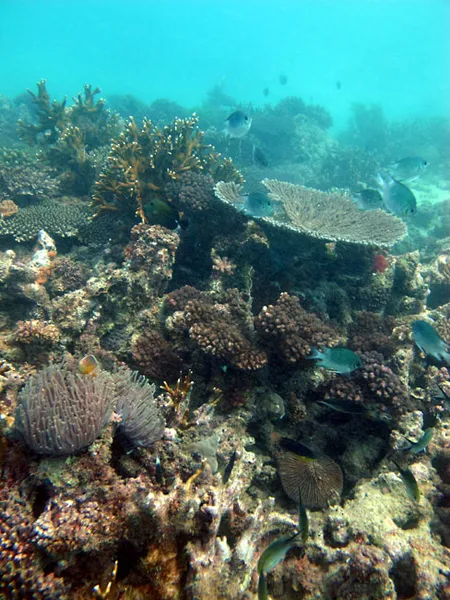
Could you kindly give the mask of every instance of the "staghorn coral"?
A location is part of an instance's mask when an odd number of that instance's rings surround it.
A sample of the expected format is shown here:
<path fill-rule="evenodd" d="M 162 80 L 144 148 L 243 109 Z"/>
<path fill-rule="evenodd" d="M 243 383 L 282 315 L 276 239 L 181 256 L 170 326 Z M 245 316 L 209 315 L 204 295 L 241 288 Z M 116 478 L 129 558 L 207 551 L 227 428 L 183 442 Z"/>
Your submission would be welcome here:
<path fill-rule="evenodd" d="M 68 121 L 66 109 L 66 98 L 61 102 L 54 100 L 51 103 L 49 94 L 46 87 L 46 80 L 43 79 L 37 82 L 38 91 L 37 95 L 27 88 L 27 90 L 31 97 L 34 105 L 38 124 L 28 123 L 19 120 L 18 127 L 19 137 L 30 145 L 35 145 L 40 134 L 44 135 L 47 142 L 51 143 L 57 140 L 60 131 L 64 128 Z"/>
<path fill-rule="evenodd" d="M 352 200 L 342 194 L 321 192 L 317 190 L 275 180 L 264 179 L 263 182 L 269 192 L 269 196 L 276 202 L 280 202 L 288 218 L 288 223 L 278 223 L 274 218 L 265 218 L 265 220 L 276 225 L 293 229 L 303 234 L 317 238 L 333 241 L 343 241 L 348 243 L 386 247 L 391 246 L 406 234 L 406 226 L 401 220 L 380 210 L 374 211 L 360 211 Z"/>
<path fill-rule="evenodd" d="M 16 410 L 14 429 L 32 451 L 38 454 L 57 456 L 76 453 L 90 445 L 97 437 L 110 418 L 116 399 L 116 391 L 111 376 L 105 372 L 100 372 L 94 377 L 75 374 L 63 364 L 46 367 L 30 378 L 19 395 L 19 403 Z"/>
<path fill-rule="evenodd" d="M 78 235 L 79 230 L 85 226 L 91 212 L 86 204 L 79 202 L 71 202 L 69 198 L 67 202 L 53 200 L 49 198 L 45 198 L 36 203 L 26 206 L 6 220 L 0 220 L 0 237 L 13 237 L 18 243 L 34 239 L 43 228 L 50 236 L 67 237 L 74 237 Z"/>
<path fill-rule="evenodd" d="M 288 363 L 295 363 L 305 359 L 310 354 L 312 346 L 332 346 L 337 344 L 340 339 L 338 332 L 322 321 L 313 313 L 309 313 L 301 307 L 298 298 L 283 292 L 275 305 L 265 306 L 255 320 L 255 326 L 260 338 L 272 352 Z"/>
<path fill-rule="evenodd" d="M 159 197 L 164 194 L 164 187 L 168 182 L 179 179 L 184 173 L 192 171 L 209 173 L 216 181 L 224 176 L 240 180 L 240 175 L 231 165 L 229 160 L 220 158 L 211 147 L 204 144 L 202 132 L 196 128 L 198 118 L 194 115 L 186 119 L 176 119 L 170 124 L 161 129 L 157 127 L 149 120 L 145 118 L 141 130 L 132 118 L 127 124 L 124 131 L 114 143 L 105 167 L 94 187 L 93 202 L 97 215 L 106 210 L 119 210 L 126 214 L 136 214 L 144 224 L 147 220 L 145 207 L 155 196 Z"/>
<path fill-rule="evenodd" d="M 154 398 L 155 386 L 150 384 L 146 378 L 135 371 L 121 367 L 114 375 L 116 390 L 119 399 L 115 410 L 121 419 L 118 429 L 134 445 L 145 447 L 151 446 L 162 437 L 164 428 L 164 420 L 160 414 Z"/>

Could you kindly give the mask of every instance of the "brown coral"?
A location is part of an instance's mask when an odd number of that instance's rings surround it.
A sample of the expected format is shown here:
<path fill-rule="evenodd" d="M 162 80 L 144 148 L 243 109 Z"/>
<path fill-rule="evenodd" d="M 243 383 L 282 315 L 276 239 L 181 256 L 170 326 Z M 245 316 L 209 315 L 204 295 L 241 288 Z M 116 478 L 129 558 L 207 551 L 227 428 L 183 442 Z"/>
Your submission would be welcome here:
<path fill-rule="evenodd" d="M 57 326 L 51 323 L 44 321 L 34 319 L 27 321 L 18 321 L 16 327 L 14 334 L 14 340 L 21 345 L 31 345 L 51 347 L 58 343 L 60 339 L 61 333 Z"/>
<path fill-rule="evenodd" d="M 11 200 L 4 200 L 0 202 L 0 212 L 1 218 L 6 218 L 18 212 L 19 208 L 16 203 Z"/>
<path fill-rule="evenodd" d="M 309 313 L 301 307 L 298 298 L 283 292 L 275 305 L 265 306 L 256 318 L 255 323 L 259 336 L 270 349 L 284 360 L 290 363 L 295 363 L 304 359 L 310 354 L 312 346 L 332 346 L 338 344 L 340 337 L 338 332 L 329 325 L 325 323 L 314 313 Z"/>

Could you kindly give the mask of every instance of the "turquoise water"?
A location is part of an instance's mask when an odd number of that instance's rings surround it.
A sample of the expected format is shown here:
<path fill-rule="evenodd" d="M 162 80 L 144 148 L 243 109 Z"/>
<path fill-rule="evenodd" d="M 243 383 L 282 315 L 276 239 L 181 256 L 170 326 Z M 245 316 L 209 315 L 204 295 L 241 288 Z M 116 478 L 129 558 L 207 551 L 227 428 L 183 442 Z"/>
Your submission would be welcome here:
<path fill-rule="evenodd" d="M 214 85 L 221 84 L 226 92 L 241 102 L 262 105 L 267 101 L 273 103 L 287 95 L 299 95 L 307 101 L 323 105 L 331 112 L 336 125 L 345 122 L 352 102 L 380 103 L 389 118 L 445 114 L 450 96 L 450 43 L 446 32 L 450 23 L 450 3 L 444 0 L 366 0 L 216 1 L 182 0 L 127 2 L 81 1 L 73 2 L 2 0 L 0 6 L 0 93 L 11 97 L 34 85 L 35 81 L 46 77 L 52 98 L 74 95 L 87 82 L 100 86 L 104 95 L 119 93 L 133 94 L 146 102 L 163 97 L 175 100 L 185 106 L 197 105 Z M 279 74 L 287 75 L 287 85 L 280 86 Z M 266 99 L 261 91 L 267 86 L 270 92 Z"/>

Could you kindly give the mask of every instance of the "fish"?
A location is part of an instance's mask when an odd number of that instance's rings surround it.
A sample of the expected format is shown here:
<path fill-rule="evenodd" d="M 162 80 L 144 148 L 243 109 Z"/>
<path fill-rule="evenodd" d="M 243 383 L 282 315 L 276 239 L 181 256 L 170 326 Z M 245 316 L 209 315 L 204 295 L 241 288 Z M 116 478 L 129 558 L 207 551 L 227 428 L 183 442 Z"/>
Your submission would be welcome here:
<path fill-rule="evenodd" d="M 325 406 L 337 412 L 354 415 L 366 416 L 370 416 L 370 412 L 362 403 L 344 399 L 330 399 L 326 400 L 321 400 L 317 402 L 317 403 Z"/>
<path fill-rule="evenodd" d="M 338 79 L 335 84 L 336 85 L 336 89 L 339 90 L 341 89 L 342 85 L 340 81 Z"/>
<path fill-rule="evenodd" d="M 391 176 L 395 178 L 398 181 L 413 181 L 419 177 L 425 170 L 429 164 L 425 159 L 417 156 L 413 156 L 407 157 L 388 165 L 387 169 Z"/>
<path fill-rule="evenodd" d="M 266 98 L 269 95 L 270 91 L 268 87 L 265 87 L 263 90 L 263 94 Z"/>
<path fill-rule="evenodd" d="M 435 394 L 434 397 L 436 399 L 443 400 L 445 410 L 450 410 L 450 396 L 442 386 L 438 384 L 436 384 L 438 389 L 439 389 L 439 394 Z"/>
<path fill-rule="evenodd" d="M 232 454 L 229 461 L 225 467 L 222 480 L 223 480 L 223 483 L 227 483 L 229 479 L 233 469 L 235 463 L 237 458 L 237 451 L 235 450 Z"/>
<path fill-rule="evenodd" d="M 412 336 L 416 344 L 423 353 L 430 355 L 437 360 L 442 361 L 450 365 L 450 347 L 439 335 L 431 324 L 423 320 L 417 320 L 412 323 Z"/>
<path fill-rule="evenodd" d="M 311 348 L 311 353 L 306 359 L 316 360 L 319 366 L 331 371 L 341 374 L 349 374 L 362 367 L 362 362 L 359 356 L 354 352 L 345 348 L 325 348 L 322 352 L 315 348 Z"/>
<path fill-rule="evenodd" d="M 432 427 L 424 430 L 424 432 L 420 439 L 416 442 L 414 442 L 404 436 L 410 445 L 404 449 L 414 454 L 419 454 L 426 449 L 433 436 L 433 431 Z"/>
<path fill-rule="evenodd" d="M 262 571 L 259 575 L 258 584 L 258 600 L 269 600 L 269 599 L 266 574 Z"/>
<path fill-rule="evenodd" d="M 156 481 L 159 483 L 163 483 L 164 479 L 162 466 L 160 460 L 159 455 L 156 455 L 155 462 L 155 471 Z"/>
<path fill-rule="evenodd" d="M 260 148 L 255 145 L 253 145 L 252 155 L 253 163 L 256 165 L 263 167 L 268 167 L 268 161 L 265 155 Z"/>
<path fill-rule="evenodd" d="M 287 84 L 288 80 L 287 76 L 284 74 L 280 74 L 279 79 L 279 81 L 280 85 L 284 85 L 283 86 Z"/>
<path fill-rule="evenodd" d="M 264 217 L 272 217 L 275 213 L 274 204 L 267 194 L 263 192 L 251 192 L 251 193 L 242 195 L 243 205 L 241 209 L 244 213 L 251 217 L 261 218 Z"/>
<path fill-rule="evenodd" d="M 406 489 L 407 494 L 410 499 L 417 502 L 420 500 L 420 490 L 418 486 L 417 482 L 413 474 L 409 468 L 403 469 L 393 460 L 399 472 Z"/>
<path fill-rule="evenodd" d="M 304 507 L 309 509 L 324 508 L 333 500 L 339 498 L 343 487 L 343 478 L 342 471 L 338 464 L 324 454 L 314 450 L 302 443 L 274 433 L 271 439 L 278 444 L 280 451 L 277 458 L 279 475 L 284 491 L 294 502 L 299 503 L 299 498 Z"/>
<path fill-rule="evenodd" d="M 353 199 L 361 210 L 375 210 L 381 208 L 383 201 L 381 194 L 378 190 L 367 188 L 355 193 L 355 197 Z"/>
<path fill-rule="evenodd" d="M 384 205 L 387 209 L 395 215 L 404 217 L 409 216 L 414 216 L 417 212 L 417 204 L 416 199 L 412 191 L 404 184 L 396 180 L 388 173 L 378 173 L 376 179 L 379 191 L 381 194 Z"/>
<path fill-rule="evenodd" d="M 257 569 L 259 574 L 263 573 L 266 574 L 273 570 L 284 558 L 288 551 L 295 543 L 296 539 L 300 533 L 300 531 L 290 536 L 283 536 L 275 540 L 264 550 L 259 559 Z"/>
<path fill-rule="evenodd" d="M 227 126 L 226 124 L 225 134 L 232 138 L 241 138 L 245 136 L 249 131 L 252 123 L 252 118 L 250 117 L 241 110 L 237 110 L 230 115 L 226 120 Z"/>
<path fill-rule="evenodd" d="M 307 512 L 299 493 L 299 518 L 298 527 L 303 543 L 307 542 L 309 535 L 309 522 Z"/>
<path fill-rule="evenodd" d="M 95 356 L 88 354 L 83 357 L 79 362 L 78 366 L 80 374 L 87 375 L 95 375 L 99 368 L 99 363 Z"/>

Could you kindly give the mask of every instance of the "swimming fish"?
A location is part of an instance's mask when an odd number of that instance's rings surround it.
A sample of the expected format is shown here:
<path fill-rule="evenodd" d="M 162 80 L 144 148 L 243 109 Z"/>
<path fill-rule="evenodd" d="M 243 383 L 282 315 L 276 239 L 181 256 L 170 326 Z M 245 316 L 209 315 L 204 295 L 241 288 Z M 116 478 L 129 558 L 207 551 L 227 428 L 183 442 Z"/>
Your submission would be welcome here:
<path fill-rule="evenodd" d="M 306 358 L 316 360 L 319 366 L 331 371 L 341 374 L 348 374 L 362 367 L 362 362 L 359 356 L 354 352 L 345 348 L 325 348 L 323 352 L 320 351 L 315 348 L 311 348 L 311 354 Z"/>
<path fill-rule="evenodd" d="M 265 87 L 263 90 L 263 94 L 266 98 L 269 95 L 270 91 L 268 87 Z"/>
<path fill-rule="evenodd" d="M 412 323 L 412 335 L 415 342 L 421 351 L 432 356 L 436 359 L 450 364 L 450 348 L 448 344 L 444 342 L 431 324 L 423 320 L 417 320 Z"/>
<path fill-rule="evenodd" d="M 272 570 L 282 561 L 289 550 L 295 543 L 296 539 L 300 532 L 298 532 L 291 536 L 283 536 L 275 540 L 264 550 L 259 559 L 257 569 L 259 574 L 263 573 L 266 574 Z"/>
<path fill-rule="evenodd" d="M 307 512 L 305 507 L 300 496 L 299 501 L 299 519 L 298 526 L 302 541 L 305 543 L 307 542 L 309 535 L 309 522 Z"/>
<path fill-rule="evenodd" d="M 367 188 L 355 193 L 354 201 L 361 210 L 375 210 L 382 207 L 383 200 L 381 194 L 378 190 Z"/>
<path fill-rule="evenodd" d="M 229 479 L 236 461 L 237 455 L 237 451 L 235 450 L 232 454 L 229 461 L 226 466 L 224 470 L 223 477 L 222 476 L 223 483 L 227 483 Z"/>
<path fill-rule="evenodd" d="M 408 497 L 412 500 L 418 502 L 420 499 L 420 491 L 416 480 L 413 474 L 409 468 L 403 469 L 393 460 L 394 463 L 399 471 L 401 477 L 405 486 Z"/>
<path fill-rule="evenodd" d="M 338 90 L 340 90 L 342 86 L 340 79 L 339 81 L 338 79 L 335 83 L 337 91 Z"/>
<path fill-rule="evenodd" d="M 287 76 L 284 74 L 280 74 L 279 79 L 279 83 L 284 86 L 285 85 L 287 84 L 288 80 Z"/>
<path fill-rule="evenodd" d="M 417 210 L 417 206 L 416 199 L 412 191 L 404 184 L 396 180 L 389 173 L 378 173 L 377 177 L 377 181 L 384 205 L 389 211 L 398 216 L 411 216 L 416 214 Z"/>
<path fill-rule="evenodd" d="M 412 441 L 406 438 L 410 445 L 404 449 L 414 454 L 418 454 L 425 450 L 431 440 L 433 436 L 433 429 L 428 427 L 424 432 L 420 439 L 416 442 Z"/>
<path fill-rule="evenodd" d="M 303 506 L 310 509 L 323 508 L 339 497 L 342 492 L 343 484 L 343 478 L 342 471 L 338 464 L 324 454 L 316 451 L 301 443 L 274 433 L 272 437 L 273 442 L 277 444 L 279 449 L 279 454 L 277 458 L 279 475 L 284 490 L 291 499 L 298 503 L 300 498 Z"/>
<path fill-rule="evenodd" d="M 275 211 L 273 201 L 263 192 L 251 192 L 251 193 L 242 195 L 241 197 L 243 201 L 242 211 L 249 216 L 258 218 L 265 217 L 270 217 L 274 215 Z"/>
<path fill-rule="evenodd" d="M 269 600 L 269 599 L 266 574 L 262 571 L 259 575 L 258 584 L 258 600 Z"/>
<path fill-rule="evenodd" d="M 242 111 L 239 110 L 232 113 L 226 120 L 226 127 L 225 132 L 229 137 L 234 138 L 241 138 L 245 136 L 249 131 L 252 123 L 252 119 Z"/>
<path fill-rule="evenodd" d="M 418 178 L 428 166 L 428 162 L 422 158 L 417 156 L 410 157 L 406 157 L 387 166 L 390 175 L 398 181 L 412 181 Z"/>
<path fill-rule="evenodd" d="M 79 364 L 78 363 L 79 372 L 84 375 L 95 375 L 99 367 L 99 363 L 97 359 L 92 355 L 89 354 L 80 359 Z"/>
<path fill-rule="evenodd" d="M 328 407 L 337 412 L 354 415 L 366 416 L 370 416 L 370 412 L 362 403 L 344 399 L 329 399 L 317 401 L 317 403 Z"/>
<path fill-rule="evenodd" d="M 255 145 L 253 145 L 252 155 L 253 163 L 256 165 L 263 167 L 267 167 L 268 165 L 268 161 L 265 155 L 260 148 L 259 148 Z"/>

